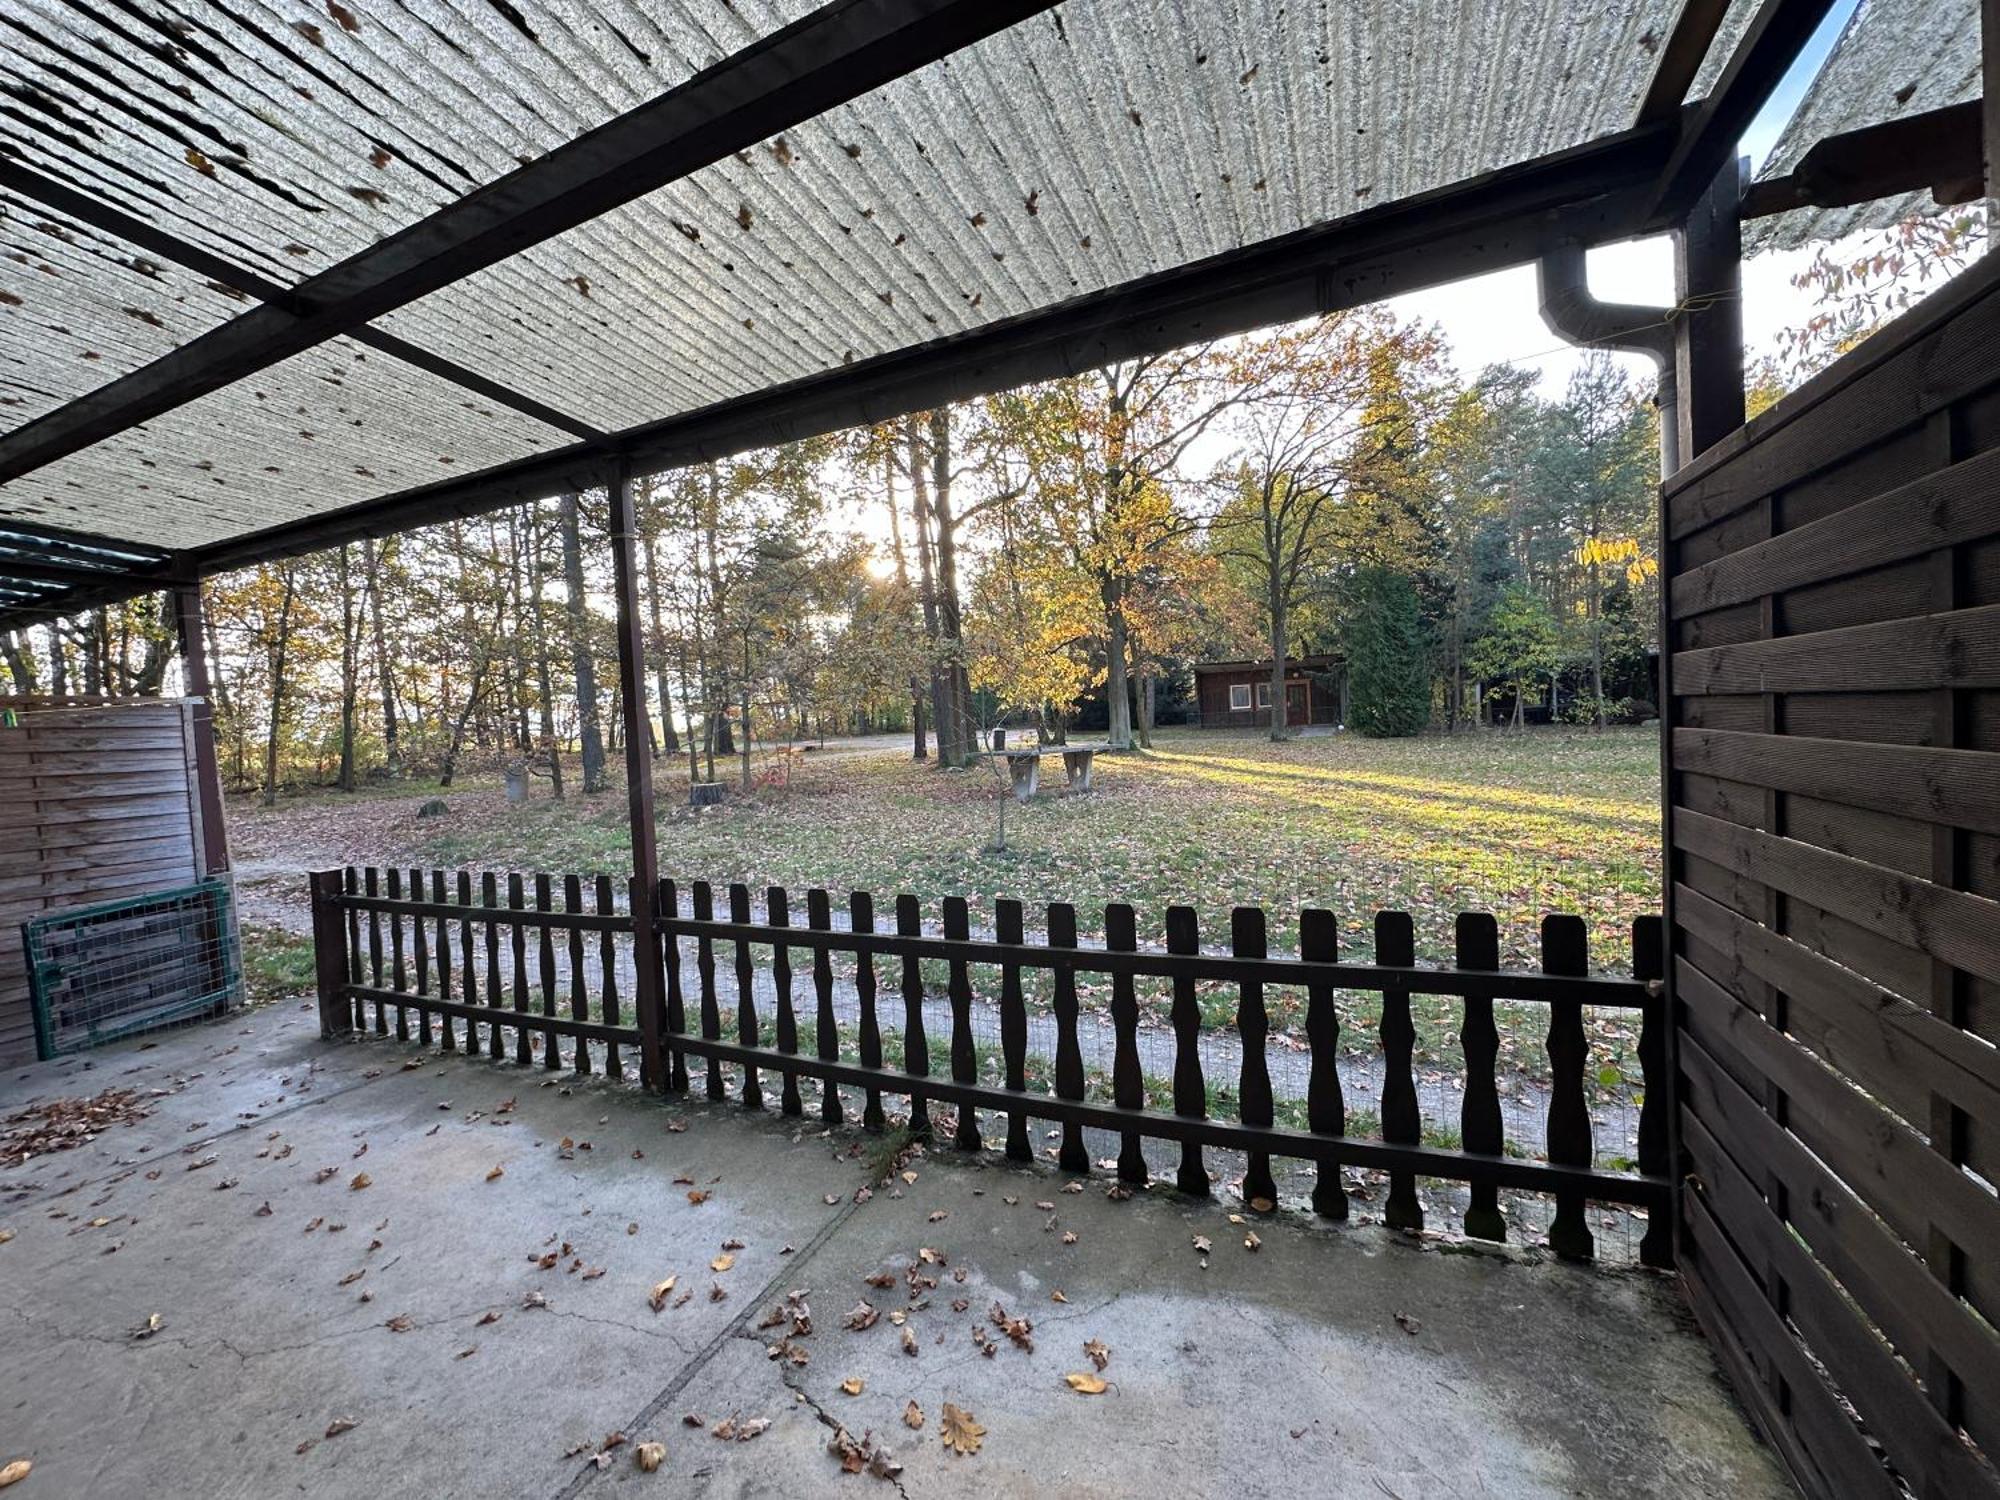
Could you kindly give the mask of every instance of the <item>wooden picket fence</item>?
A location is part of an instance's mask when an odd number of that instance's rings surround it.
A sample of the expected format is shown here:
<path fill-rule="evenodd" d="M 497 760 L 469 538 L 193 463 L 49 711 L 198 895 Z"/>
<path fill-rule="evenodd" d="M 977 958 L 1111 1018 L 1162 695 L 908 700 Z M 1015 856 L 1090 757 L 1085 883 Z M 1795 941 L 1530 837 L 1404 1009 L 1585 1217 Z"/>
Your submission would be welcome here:
<path fill-rule="evenodd" d="M 1058 1123 L 1062 1169 L 1089 1172 L 1085 1128 L 1118 1134 L 1117 1177 L 1145 1183 L 1144 1137 L 1178 1143 L 1177 1187 L 1207 1195 L 1206 1147 L 1244 1153 L 1243 1198 L 1276 1200 L 1273 1156 L 1315 1163 L 1314 1208 L 1345 1219 L 1344 1165 L 1387 1174 L 1386 1223 L 1422 1229 L 1419 1177 L 1468 1184 L 1467 1235 L 1505 1241 L 1502 1189 L 1549 1195 L 1555 1204 L 1547 1240 L 1566 1259 L 1594 1256 L 1587 1203 L 1634 1205 L 1649 1215 L 1639 1258 L 1657 1267 L 1673 1263 L 1669 1127 L 1673 1100 L 1659 918 L 1634 923 L 1630 979 L 1589 974 L 1585 923 L 1565 914 L 1542 919 L 1540 969 L 1503 969 L 1496 921 L 1486 913 L 1460 914 L 1452 966 L 1420 965 L 1408 913 L 1376 913 L 1371 960 L 1342 959 L 1333 913 L 1302 911 L 1296 956 L 1270 954 L 1263 909 L 1235 908 L 1226 953 L 1203 950 L 1194 908 L 1168 907 L 1162 946 L 1142 946 L 1132 906 L 1107 905 L 1102 946 L 1080 945 L 1075 907 L 1049 903 L 1038 942 L 1028 939 L 1022 902 L 996 901 L 992 935 L 973 935 L 964 899 L 943 901 L 941 931 L 926 931 L 916 897 L 898 896 L 884 925 L 868 892 L 852 892 L 840 926 L 828 891 L 809 890 L 799 926 L 787 891 L 771 887 L 756 919 L 747 886 L 729 885 L 721 916 L 710 884 L 691 885 L 686 915 L 674 882 L 660 882 L 652 942 L 665 979 L 655 1076 L 672 1092 L 688 1090 L 696 1066 L 709 1099 L 727 1098 L 725 1066 L 740 1070 L 739 1101 L 762 1108 L 764 1073 L 776 1074 L 781 1112 L 802 1115 L 801 1078 L 821 1080 L 820 1118 L 843 1121 L 842 1087 L 860 1093 L 864 1126 L 884 1127 L 883 1095 L 907 1098 L 909 1129 L 928 1136 L 933 1104 L 955 1108 L 955 1145 L 981 1148 L 980 1110 L 1005 1117 L 1005 1155 L 1030 1161 L 1029 1119 Z M 372 869 L 321 872 L 312 877 L 322 1023 L 328 1037 L 359 1030 L 548 1069 L 617 1075 L 641 1055 L 643 1029 L 629 1004 L 636 953 L 630 905 L 611 878 Z M 1585 1006 L 1637 1011 L 1641 1077 L 1635 1172 L 1597 1165 L 1589 1109 Z M 1550 1091 L 1542 1156 L 1508 1155 L 1499 1092 L 1496 1000 L 1545 1004 Z M 1455 997 L 1465 1066 L 1457 1148 L 1424 1143 L 1414 1054 L 1413 996 Z M 1378 993 L 1383 1064 L 1379 1138 L 1347 1135 L 1350 1113 L 1338 1070 L 1341 992 Z M 1268 1065 L 1266 990 L 1283 985 L 1305 992 L 1309 1073 L 1303 1130 L 1278 1125 Z M 1233 988 L 1240 1060 L 1233 1119 L 1212 1114 L 1200 1048 L 1202 983 Z M 1171 987 L 1171 1109 L 1148 1107 L 1140 1060 L 1138 981 L 1149 976 Z M 1115 1044 L 1109 1100 L 1088 1097 L 1078 1034 L 1078 975 L 1107 977 Z M 1051 1092 L 1028 1088 L 1025 972 L 1045 971 L 1057 1035 Z M 981 1082 L 974 1022 L 974 974 L 997 974 L 1002 1083 Z M 943 965 L 952 1024 L 935 1071 L 922 966 Z M 900 996 L 900 1066 L 886 1064 L 880 1006 L 885 982 Z M 858 1009 L 843 1058 L 834 957 L 843 954 Z"/>

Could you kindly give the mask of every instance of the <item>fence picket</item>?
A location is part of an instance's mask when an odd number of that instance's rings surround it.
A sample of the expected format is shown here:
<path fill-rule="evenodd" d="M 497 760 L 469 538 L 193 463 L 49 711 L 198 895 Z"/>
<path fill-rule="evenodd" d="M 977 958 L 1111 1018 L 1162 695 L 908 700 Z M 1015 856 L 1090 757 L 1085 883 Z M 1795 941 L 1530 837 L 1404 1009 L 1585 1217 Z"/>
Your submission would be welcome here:
<path fill-rule="evenodd" d="M 481 901 L 485 911 L 486 967 L 486 1000 L 488 1012 L 488 1056 L 495 1061 L 501 1060 L 503 1054 L 502 1031 L 497 1017 L 503 1003 L 504 987 L 501 966 L 501 945 L 498 913 L 499 899 L 497 877 L 493 872 L 483 872 L 481 879 Z"/>
<path fill-rule="evenodd" d="M 615 934 L 607 929 L 600 934 L 599 950 L 600 972 L 599 995 L 600 1010 L 607 1024 L 620 1025 L 620 1000 Z M 601 873 L 595 879 L 594 902 L 597 914 L 610 917 L 615 911 L 615 889 L 612 877 Z M 623 1078 L 622 1059 L 616 1041 L 607 1044 L 605 1065 L 607 1073 L 614 1078 Z M 680 1086 L 685 1086 L 684 1076 Z"/>
<path fill-rule="evenodd" d="M 1637 1162 L 1642 1174 L 1665 1177 L 1671 1174 L 1671 1145 L 1669 1133 L 1673 1095 L 1672 1072 L 1667 1054 L 1669 1023 L 1664 987 L 1665 943 L 1663 923 L 1659 916 L 1641 916 L 1634 921 L 1631 946 L 1633 978 L 1648 986 L 1638 1046 L 1643 1092 L 1637 1135 Z M 1640 1245 L 1641 1263 L 1658 1268 L 1671 1268 L 1675 1263 L 1673 1215 L 1669 1213 L 1649 1213 L 1647 1228 Z"/>
<path fill-rule="evenodd" d="M 537 966 L 541 995 L 541 1013 L 545 1019 L 553 1020 L 557 1013 L 557 989 L 552 925 L 544 921 L 539 927 L 537 947 Z M 558 1034 L 552 1028 L 544 1028 L 538 1040 L 543 1052 L 544 1066 L 552 1071 L 561 1068 L 561 1053 Z M 553 911 L 553 892 L 551 876 L 538 871 L 534 877 L 534 903 L 537 911 L 546 914 Z"/>
<path fill-rule="evenodd" d="M 792 984 L 793 975 L 789 948 L 781 938 L 773 947 L 772 970 L 776 1008 L 776 1043 L 781 1056 L 796 1057 L 798 1051 L 798 1036 Z M 798 1117 L 802 1112 L 797 1068 L 784 1066 L 781 1070 L 781 1114 Z M 766 915 L 768 924 L 776 930 L 789 927 L 788 894 L 783 887 L 771 886 L 766 891 Z"/>
<path fill-rule="evenodd" d="M 571 1018 L 580 1024 L 589 1020 L 588 988 L 585 973 L 586 958 L 583 928 L 573 925 L 566 933 L 566 963 L 569 981 L 569 1009 Z M 581 878 L 574 874 L 565 875 L 563 888 L 564 911 L 582 916 L 586 911 Z M 580 1076 L 593 1072 L 588 1040 L 578 1034 L 574 1039 L 574 1070 Z M 607 1072 L 617 1075 L 607 1062 Z"/>
<path fill-rule="evenodd" d="M 1384 989 L 1379 1035 L 1384 1049 L 1384 1079 L 1381 1100 L 1381 1124 L 1383 1139 L 1394 1144 L 1418 1146 L 1421 1142 L 1421 1120 L 1413 1070 L 1414 1028 L 1409 987 L 1403 982 L 1393 982 Z M 1415 965 L 1413 922 L 1407 912 L 1377 912 L 1374 923 L 1375 961 L 1378 965 L 1404 967 Z M 1393 1229 L 1421 1230 L 1424 1220 L 1413 1171 L 1392 1171 L 1383 1222 Z"/>
<path fill-rule="evenodd" d="M 813 976 L 817 1002 L 815 1027 L 817 1055 L 822 1062 L 837 1062 L 839 1055 L 837 1021 L 833 1003 L 833 978 L 828 947 L 815 944 L 813 951 Z M 831 910 L 828 894 L 822 887 L 808 890 L 808 927 L 814 931 L 827 932 L 831 930 Z M 845 1116 L 837 1085 L 831 1079 L 822 1079 L 821 1119 L 830 1124 L 840 1124 Z"/>
<path fill-rule="evenodd" d="M 1307 1128 L 1315 1134 L 1333 1137 L 1345 1136 L 1345 1106 L 1338 1066 L 1339 1019 L 1332 984 L 1323 980 L 1309 982 L 1306 1027 L 1310 1053 L 1307 1105 Z M 1337 922 L 1332 911 L 1308 908 L 1300 913 L 1300 958 L 1310 962 L 1334 963 L 1338 956 Z M 1327 1161 L 1318 1164 L 1312 1198 L 1315 1211 L 1326 1217 L 1345 1221 L 1350 1207 L 1337 1162 Z"/>
<path fill-rule="evenodd" d="M 389 924 L 392 958 L 391 972 L 393 989 L 400 994 L 406 992 L 408 975 L 405 965 L 404 928 L 401 914 L 392 912 L 389 916 Z M 393 902 L 402 898 L 402 871 L 392 866 L 385 871 L 386 897 Z M 399 1004 L 396 1008 L 396 1037 L 401 1042 L 409 1042 L 408 1007 Z"/>
<path fill-rule="evenodd" d="M 1199 1051 L 1200 1014 L 1195 975 L 1181 969 L 1173 975 L 1171 1021 L 1176 1038 L 1173 1085 L 1174 1114 L 1192 1118 L 1206 1118 L 1206 1088 Z M 1170 906 L 1165 914 L 1168 953 L 1189 956 L 1200 952 L 1196 910 L 1187 906 Z M 1177 1186 L 1185 1193 L 1206 1196 L 1211 1192 L 1200 1145 L 1191 1139 L 1182 1142 L 1181 1159 L 1177 1173 Z"/>
<path fill-rule="evenodd" d="M 696 939 L 696 964 L 699 988 L 700 1035 L 707 1040 L 719 1040 L 721 1034 L 713 939 L 704 934 Z M 706 881 L 693 882 L 691 893 L 694 919 L 707 923 L 714 919 L 712 886 Z M 719 1101 L 726 1096 L 720 1061 L 712 1054 L 706 1059 L 706 1096 L 712 1101 Z"/>
<path fill-rule="evenodd" d="M 1006 1089 L 1015 1092 L 1026 1092 L 1025 1065 L 1027 1034 L 1027 1020 L 1019 963 L 1007 955 L 1008 949 L 1017 949 L 1025 943 L 1023 906 L 1020 901 L 1002 898 L 995 902 L 996 939 L 1002 948 L 1000 1026 Z M 1008 1116 L 1005 1156 L 1014 1161 L 1033 1160 L 1025 1111 L 1010 1110 Z"/>
<path fill-rule="evenodd" d="M 383 987 L 383 945 L 380 912 L 371 909 L 367 916 L 368 939 L 368 970 L 372 987 L 379 990 Z M 371 898 L 379 896 L 379 870 L 370 865 L 363 870 L 364 893 Z M 377 1035 L 387 1035 L 386 1013 L 384 1003 L 379 998 L 374 1001 L 374 1028 Z"/>
<path fill-rule="evenodd" d="M 1238 1114 L 1244 1125 L 1269 1128 L 1274 1122 L 1274 1105 L 1266 1053 L 1269 1025 L 1262 980 L 1247 977 L 1238 983 L 1239 999 L 1236 1023 L 1240 1047 Z M 1231 948 L 1237 956 L 1259 959 L 1267 957 L 1267 932 L 1264 911 L 1256 906 L 1237 906 L 1231 912 Z M 1276 1209 L 1277 1192 L 1268 1152 L 1249 1152 L 1241 1191 L 1246 1205 L 1260 1212 Z"/>
<path fill-rule="evenodd" d="M 673 1039 L 684 1036 L 687 1030 L 680 948 L 674 932 L 670 928 L 664 935 L 663 971 L 666 979 L 665 1030 L 668 1042 L 668 1074 L 670 1091 L 684 1094 L 689 1087 L 686 1049 L 671 1046 Z M 657 886 L 656 911 L 671 917 L 679 916 L 678 889 L 672 880 L 661 880 Z"/>
<path fill-rule="evenodd" d="M 513 980 L 512 1009 L 518 1016 L 529 1012 L 529 984 L 526 945 L 527 932 L 525 925 L 517 915 L 508 923 L 512 961 Z M 510 873 L 508 877 L 507 902 L 510 912 L 518 914 L 527 907 L 524 881 L 519 873 Z M 527 1067 L 533 1060 L 530 1029 L 517 1023 L 513 1027 L 515 1035 L 515 1061 Z"/>
<path fill-rule="evenodd" d="M 864 948 L 855 952 L 856 970 L 855 983 L 858 1005 L 858 1041 L 859 1059 L 863 1067 L 881 1069 L 883 1061 L 882 1041 L 876 1006 L 878 989 L 872 954 Z M 850 892 L 850 931 L 864 934 L 874 932 L 874 908 L 871 894 L 863 891 Z M 879 1087 L 870 1086 L 864 1092 L 863 1126 L 872 1130 L 882 1130 L 885 1122 Z"/>
<path fill-rule="evenodd" d="M 441 911 L 437 918 L 436 940 L 437 994 L 444 1001 L 449 1002 L 453 996 L 451 954 L 451 918 Z M 449 1011 L 440 1011 L 438 1018 L 441 1049 L 447 1052 L 455 1051 L 455 1031 Z M 447 887 L 444 871 L 434 868 L 430 873 L 431 898 L 434 905 L 442 908 L 447 902 Z"/>
<path fill-rule="evenodd" d="M 1120 968 L 1113 972 L 1111 1010 L 1115 1033 L 1113 1079 L 1114 1102 L 1120 1109 L 1137 1110 L 1145 1107 L 1144 1081 L 1137 1048 L 1137 1008 L 1135 978 L 1130 970 Z M 1105 908 L 1106 951 L 1129 954 L 1137 950 L 1135 910 L 1126 903 L 1110 903 Z M 1122 1131 L 1117 1174 L 1122 1183 L 1144 1185 L 1151 1177 L 1138 1131 Z"/>
<path fill-rule="evenodd" d="M 750 945 L 747 940 L 738 939 L 735 944 L 735 970 L 738 994 L 737 1019 L 738 1040 L 744 1047 L 761 1047 L 761 1030 L 755 1003 L 755 975 Z M 759 1073 L 755 1067 L 745 1064 L 743 1071 L 740 1099 L 744 1107 L 762 1110 L 763 1098 Z M 739 881 L 729 885 L 730 920 L 746 925 L 751 921 L 748 887 Z"/>
<path fill-rule="evenodd" d="M 1079 1103 L 1085 1096 L 1085 1079 L 1078 1036 L 1079 1004 L 1074 964 L 1061 963 L 1053 971 L 1053 1007 L 1058 1029 L 1054 1070 L 1056 1097 Z M 1090 1163 L 1080 1124 L 1066 1116 L 1061 1123 L 1061 1142 L 1056 1159 L 1063 1170 L 1074 1173 L 1088 1172 Z M 1073 949 L 1078 945 L 1075 907 L 1067 903 L 1050 903 L 1046 915 L 1047 944 L 1052 949 Z"/>
<path fill-rule="evenodd" d="M 1588 1167 L 1594 1159 L 1585 1080 L 1587 1049 L 1580 1002 L 1571 1000 L 1550 1001 L 1550 1023 L 1545 1046 L 1551 1063 L 1551 1094 L 1547 1119 L 1547 1158 L 1553 1164 Z M 1552 915 L 1544 917 L 1541 929 L 1542 967 L 1545 974 L 1580 976 L 1587 972 L 1587 931 L 1580 917 Z M 1594 1238 L 1588 1226 L 1585 1199 L 1579 1191 L 1562 1189 L 1555 1194 L 1556 1212 L 1547 1237 L 1558 1257 L 1589 1260 L 1594 1254 Z"/>
<path fill-rule="evenodd" d="M 347 948 L 350 982 L 358 986 L 369 981 L 364 966 L 359 910 L 350 907 L 347 913 Z M 360 887 L 359 873 L 356 867 L 348 866 L 343 869 L 343 889 L 347 896 L 359 895 Z M 366 1032 L 366 1001 L 357 995 L 353 1003 L 353 1028 L 356 1033 Z"/>
<path fill-rule="evenodd" d="M 475 1017 L 479 1003 L 475 927 L 472 915 L 472 888 L 470 871 L 460 870 L 457 876 L 457 901 L 461 911 L 460 931 L 462 960 L 465 1039 L 465 1052 L 468 1057 L 476 1056 L 480 1050 Z"/>
<path fill-rule="evenodd" d="M 417 995 L 428 998 L 430 993 L 430 966 L 427 922 L 422 915 L 413 915 L 411 922 L 412 957 Z M 419 1028 L 418 1041 L 421 1046 L 428 1047 L 431 1042 L 431 1007 L 419 1004 L 416 1008 Z M 412 901 L 421 901 L 424 896 L 424 878 L 421 870 L 413 869 L 409 873 L 409 887 Z"/>
<path fill-rule="evenodd" d="M 949 994 L 953 1023 L 950 1051 L 952 1076 L 955 1083 L 973 1084 L 977 1077 L 976 1052 L 972 1032 L 971 1006 L 972 996 L 967 963 L 959 957 L 949 961 Z M 964 897 L 950 896 L 943 902 L 943 928 L 946 939 L 963 941 L 969 938 L 969 912 Z M 969 1103 L 959 1105 L 955 1144 L 962 1150 L 977 1151 L 982 1146 L 975 1107 Z"/>
<path fill-rule="evenodd" d="M 904 1071 L 916 1079 L 929 1078 L 929 1052 L 924 1013 L 924 989 L 920 959 L 915 954 L 905 954 L 902 964 L 902 992 L 904 1003 Z M 922 933 L 920 904 L 914 895 L 906 893 L 898 896 L 895 903 L 896 929 L 900 936 L 920 937 Z M 911 1089 L 909 1129 L 919 1138 L 928 1138 L 931 1132 L 927 1097 L 920 1088 Z"/>
<path fill-rule="evenodd" d="M 1498 1034 L 1491 997 L 1464 997 L 1461 1042 L 1465 1073 L 1461 1110 L 1461 1140 L 1466 1151 L 1498 1157 L 1504 1150 L 1504 1127 L 1497 1087 Z M 1498 924 L 1490 913 L 1460 913 L 1455 924 L 1455 965 L 1459 970 L 1488 971 L 1500 968 Z M 1472 1183 L 1463 1225 L 1467 1236 L 1504 1243 L 1507 1229 L 1499 1206 L 1497 1185 L 1489 1181 Z"/>

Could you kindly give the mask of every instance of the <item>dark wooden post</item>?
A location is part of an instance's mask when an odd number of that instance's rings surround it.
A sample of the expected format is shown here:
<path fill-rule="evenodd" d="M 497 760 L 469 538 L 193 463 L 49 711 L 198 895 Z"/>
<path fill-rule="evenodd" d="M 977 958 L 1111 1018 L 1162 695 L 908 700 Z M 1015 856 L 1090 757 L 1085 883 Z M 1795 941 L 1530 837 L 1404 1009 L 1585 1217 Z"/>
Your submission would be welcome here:
<path fill-rule="evenodd" d="M 1691 210 L 1687 223 L 1674 236 L 1676 285 L 1675 362 L 1679 456 L 1684 465 L 1744 422 L 1740 208 L 1742 167 L 1731 159 L 1718 181 Z M 1672 740 L 1680 720 L 1670 667 L 1678 642 L 1671 610 L 1671 580 L 1681 571 L 1664 498 L 1659 507 L 1660 676 L 1662 907 L 1666 949 L 1663 959 L 1665 1116 L 1668 1152 L 1676 1184 L 1685 1178 L 1686 1167 L 1679 1141 L 1678 1009 L 1674 996 L 1674 955 L 1682 948 L 1674 909 L 1683 863 L 1676 851 L 1673 811 L 1679 799 Z M 1671 1200 L 1676 1252 L 1682 1252 L 1682 1202 L 1677 1189 Z"/>
<path fill-rule="evenodd" d="M 664 973 L 654 907 L 659 880 L 641 617 L 637 597 L 637 537 L 630 472 L 621 464 L 609 487 L 609 529 L 613 556 L 623 740 L 625 753 L 633 869 L 630 900 L 634 934 L 635 989 L 634 1002 L 641 1031 L 641 1087 L 663 1092 L 667 1079 L 662 1043 Z"/>
<path fill-rule="evenodd" d="M 203 876 L 221 875 L 230 869 L 219 779 L 212 709 L 212 688 L 207 664 L 202 595 L 198 581 L 175 586 L 172 597 L 186 695 L 195 700 L 192 709 L 197 806 L 201 822 Z"/>
<path fill-rule="evenodd" d="M 317 992 L 323 1040 L 345 1035 L 353 1031 L 353 1014 L 343 994 L 349 977 L 345 919 L 335 902 L 343 888 L 343 872 L 336 869 L 313 872 L 310 877 L 311 911 Z"/>

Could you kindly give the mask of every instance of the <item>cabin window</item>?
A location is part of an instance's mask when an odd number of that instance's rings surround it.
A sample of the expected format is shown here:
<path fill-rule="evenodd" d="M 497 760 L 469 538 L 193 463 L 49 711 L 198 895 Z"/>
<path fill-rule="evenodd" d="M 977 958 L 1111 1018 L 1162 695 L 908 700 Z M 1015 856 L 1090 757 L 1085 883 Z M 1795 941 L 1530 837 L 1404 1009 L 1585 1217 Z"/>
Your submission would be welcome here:
<path fill-rule="evenodd" d="M 1256 685 L 1257 708 L 1262 709 L 1268 709 L 1271 705 L 1271 685 L 1267 680 Z"/>
<path fill-rule="evenodd" d="M 1251 706 L 1251 690 L 1249 684 L 1231 684 L 1229 691 L 1229 703 L 1231 711 L 1248 711 Z"/>

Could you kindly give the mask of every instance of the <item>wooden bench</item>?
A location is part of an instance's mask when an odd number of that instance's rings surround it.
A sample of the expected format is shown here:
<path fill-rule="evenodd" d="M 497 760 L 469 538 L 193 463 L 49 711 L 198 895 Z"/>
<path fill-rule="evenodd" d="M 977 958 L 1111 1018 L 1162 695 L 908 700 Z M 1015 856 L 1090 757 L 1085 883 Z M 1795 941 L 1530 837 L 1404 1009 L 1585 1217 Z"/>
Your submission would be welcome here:
<path fill-rule="evenodd" d="M 1060 755 L 1064 768 L 1066 789 L 1086 793 L 1094 789 L 1094 756 L 1111 748 L 1108 744 L 1073 745 L 1052 744 L 988 750 L 980 752 L 983 757 L 1007 761 L 1013 795 L 1023 804 L 1031 800 L 1039 790 L 1040 763 L 1044 756 Z"/>

